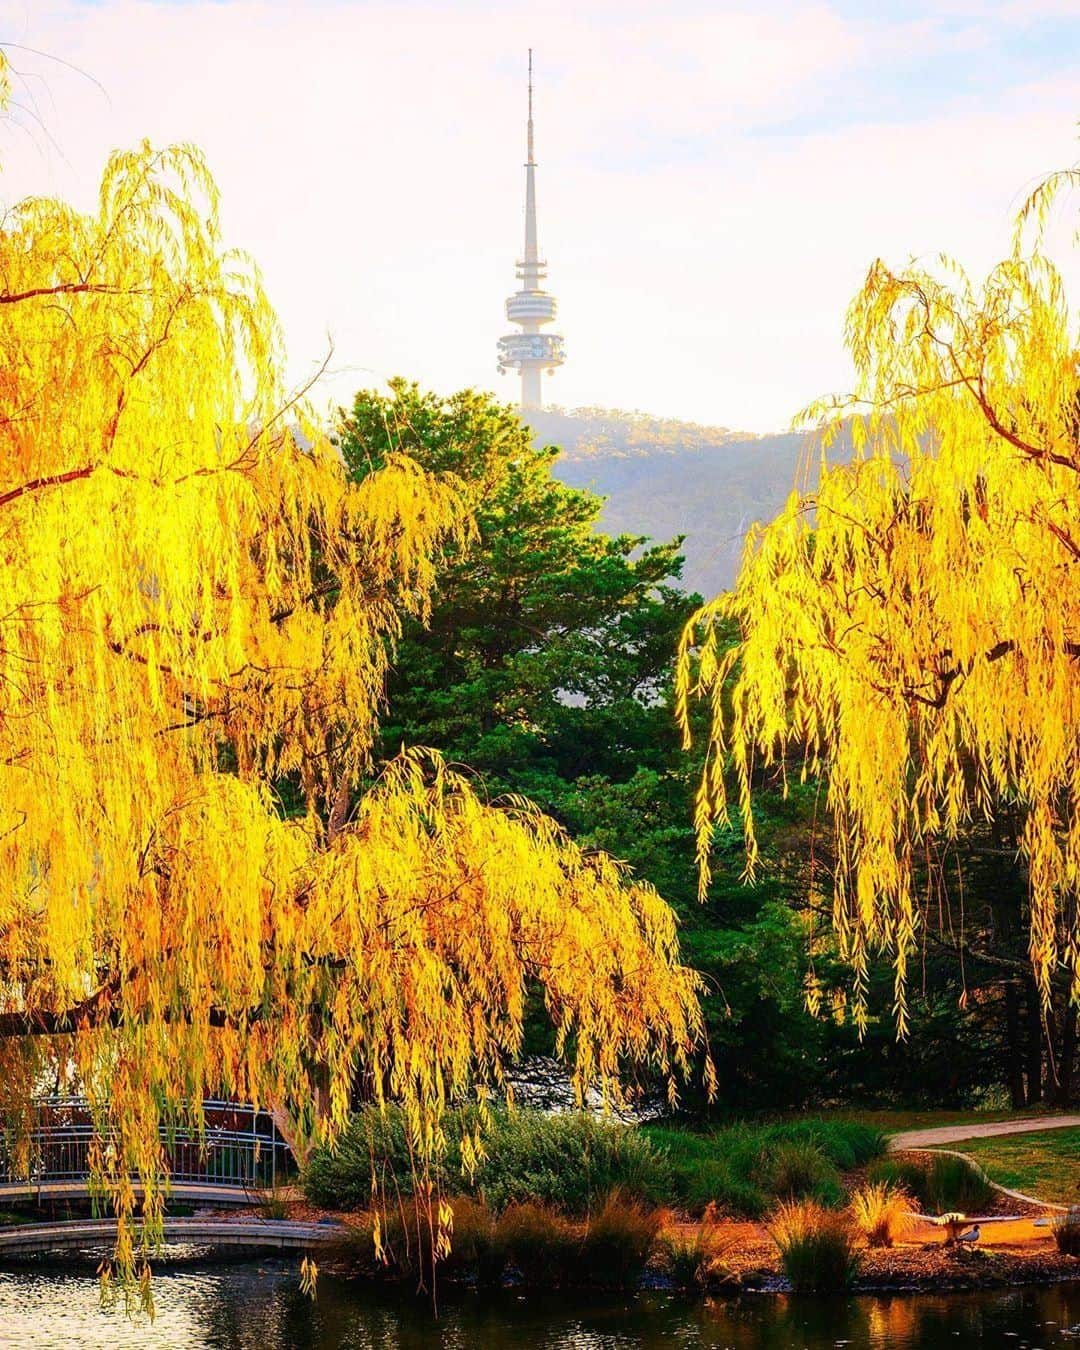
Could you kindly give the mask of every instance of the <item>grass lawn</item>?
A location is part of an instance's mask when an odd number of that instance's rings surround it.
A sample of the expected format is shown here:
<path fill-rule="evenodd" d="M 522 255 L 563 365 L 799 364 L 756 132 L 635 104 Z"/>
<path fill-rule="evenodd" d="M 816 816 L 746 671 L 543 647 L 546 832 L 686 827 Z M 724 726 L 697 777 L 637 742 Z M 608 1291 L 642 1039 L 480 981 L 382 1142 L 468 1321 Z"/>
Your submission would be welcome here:
<path fill-rule="evenodd" d="M 977 1138 L 957 1142 L 949 1147 L 974 1157 L 995 1182 L 1041 1200 L 1063 1204 L 1080 1204 L 1080 1128 L 1062 1128 L 1053 1130 L 999 1137 Z"/>

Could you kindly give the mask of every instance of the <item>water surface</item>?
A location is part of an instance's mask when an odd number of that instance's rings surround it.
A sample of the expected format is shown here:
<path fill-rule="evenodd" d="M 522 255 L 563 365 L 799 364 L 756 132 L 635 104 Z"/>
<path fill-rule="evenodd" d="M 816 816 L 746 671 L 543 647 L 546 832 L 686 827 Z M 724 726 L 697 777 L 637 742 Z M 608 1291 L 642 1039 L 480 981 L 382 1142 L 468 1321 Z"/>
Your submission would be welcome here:
<path fill-rule="evenodd" d="M 219 1350 L 512 1350 L 636 1350 L 640 1347 L 726 1347 L 730 1350 L 825 1350 L 834 1347 L 917 1350 L 969 1347 L 1021 1350 L 1080 1349 L 1080 1285 L 973 1294 L 866 1296 L 828 1300 L 763 1296 L 701 1302 L 670 1295 L 640 1294 L 626 1298 L 503 1294 L 446 1298 L 436 1319 L 429 1304 L 385 1295 L 368 1287 L 322 1275 L 314 1304 L 299 1293 L 294 1262 L 263 1262 L 159 1271 L 153 1279 L 157 1312 L 154 1322 L 98 1310 L 96 1278 L 88 1270 L 29 1268 L 0 1272 L 0 1346 L 67 1350 L 213 1347 Z"/>

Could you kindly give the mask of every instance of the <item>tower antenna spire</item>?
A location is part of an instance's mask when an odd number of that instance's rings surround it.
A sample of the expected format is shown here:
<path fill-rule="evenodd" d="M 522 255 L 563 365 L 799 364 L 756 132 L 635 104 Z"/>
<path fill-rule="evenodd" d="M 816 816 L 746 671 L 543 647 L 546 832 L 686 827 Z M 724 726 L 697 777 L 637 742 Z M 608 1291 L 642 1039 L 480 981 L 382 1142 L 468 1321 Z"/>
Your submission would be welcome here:
<path fill-rule="evenodd" d="M 533 100 L 533 68 L 532 49 L 529 47 L 528 58 L 528 121 L 527 125 L 528 155 L 528 164 L 534 164 Z"/>
<path fill-rule="evenodd" d="M 512 368 L 521 373 L 521 408 L 538 408 L 542 406 L 541 378 L 544 371 L 551 373 L 565 361 L 562 336 L 542 332 L 540 328 L 554 319 L 557 311 L 556 299 L 541 287 L 548 268 L 539 253 L 536 215 L 533 101 L 533 50 L 528 48 L 528 107 L 524 254 L 517 264 L 517 274 L 522 287 L 506 301 L 506 317 L 523 330 L 500 338 L 498 344 L 498 367 L 501 374 Z"/>

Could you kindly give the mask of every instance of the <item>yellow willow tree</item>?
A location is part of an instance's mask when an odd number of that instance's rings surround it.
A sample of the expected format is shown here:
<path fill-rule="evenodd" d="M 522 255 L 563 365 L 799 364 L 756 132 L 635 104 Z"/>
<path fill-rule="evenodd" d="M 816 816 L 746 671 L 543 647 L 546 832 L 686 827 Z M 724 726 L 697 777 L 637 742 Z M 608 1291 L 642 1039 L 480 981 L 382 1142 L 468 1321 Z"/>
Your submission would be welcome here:
<path fill-rule="evenodd" d="M 58 1082 L 89 1094 L 101 1140 L 96 1163 L 123 1220 L 134 1212 L 133 1180 L 145 1182 L 150 1237 L 159 1218 L 164 1172 L 159 1126 L 198 1118 L 201 1098 L 217 1094 L 290 1108 L 302 1138 L 339 1127 L 358 1076 L 377 1099 L 405 1103 L 420 1160 L 439 1151 L 441 1107 L 473 1085 L 499 1085 L 504 1063 L 520 1049 L 526 988 L 538 982 L 580 1087 L 597 1082 L 613 1093 L 631 1062 L 671 1076 L 683 1071 L 701 1030 L 696 977 L 680 965 L 672 912 L 609 858 L 586 856 L 525 802 L 495 810 L 432 756 L 404 754 L 350 815 L 343 807 L 364 768 L 401 614 L 424 614 L 441 543 L 471 528 L 453 487 L 400 458 L 356 486 L 317 434 L 294 435 L 298 409 L 283 399 L 276 326 L 251 263 L 220 248 L 213 183 L 193 148 L 142 149 L 110 160 L 96 213 L 83 216 L 58 201 L 29 201 L 6 214 L 0 237 L 0 1104 L 15 1142 L 42 1085 Z M 286 821 L 269 786 L 287 774 L 303 785 L 307 814 Z M 117 1255 L 130 1272 L 138 1234 L 122 1221 Z"/>
<path fill-rule="evenodd" d="M 978 287 L 951 263 L 896 274 L 877 261 L 848 313 L 847 340 L 860 377 L 857 397 L 816 406 L 809 415 L 824 422 L 824 445 L 844 426 L 855 437 L 855 461 L 838 467 L 823 454 L 817 491 L 793 493 L 777 520 L 750 535 L 735 588 L 698 611 L 684 633 L 679 662 L 680 710 L 685 734 L 695 699 L 707 701 L 711 731 L 695 816 L 704 878 L 713 824 L 727 817 L 725 771 L 734 764 L 751 869 L 756 860 L 752 797 L 755 775 L 798 756 L 799 772 L 822 776 L 832 817 L 836 859 L 833 912 L 842 950 L 855 966 L 856 1016 L 864 1019 L 867 964 L 874 952 L 889 953 L 896 969 L 895 1006 L 899 1030 L 906 1028 L 905 974 L 918 937 L 919 907 L 913 886 L 913 859 L 933 837 L 954 837 L 973 816 L 1007 801 L 1023 818 L 1022 846 L 1030 878 L 1030 957 L 1044 1000 L 1055 983 L 1080 999 L 1080 386 L 1076 319 L 1038 233 L 1034 252 L 1024 253 L 1026 223 L 1043 216 L 1055 192 L 1073 173 L 1045 183 L 1022 212 L 1013 253 Z M 732 647 L 722 641 L 734 619 L 739 637 Z"/>

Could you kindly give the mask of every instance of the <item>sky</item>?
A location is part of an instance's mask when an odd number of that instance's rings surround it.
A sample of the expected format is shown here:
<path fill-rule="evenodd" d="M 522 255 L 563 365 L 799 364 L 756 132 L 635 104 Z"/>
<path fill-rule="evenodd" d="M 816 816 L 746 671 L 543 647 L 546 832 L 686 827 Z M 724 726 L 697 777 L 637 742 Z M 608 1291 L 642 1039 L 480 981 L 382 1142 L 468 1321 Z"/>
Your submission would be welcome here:
<path fill-rule="evenodd" d="M 108 152 L 140 142 L 193 141 L 203 148 L 221 190 L 225 238 L 257 258 L 286 332 L 292 381 L 301 383 L 334 346 L 331 368 L 314 401 L 327 408 L 398 373 L 445 393 L 469 385 L 517 399 L 517 377 L 497 375 L 495 354 L 523 234 L 526 48 L 535 48 L 539 232 L 569 356 L 545 387 L 548 402 L 625 408 L 754 431 L 780 430 L 809 400 L 852 384 L 843 338 L 844 310 L 875 256 L 895 265 L 948 252 L 979 276 L 1008 250 L 1011 214 L 1043 173 L 1080 161 L 1080 0 L 835 0 L 831 3 L 564 0 L 440 3 L 405 0 L 0 0 L 0 37 L 16 69 L 16 114 L 0 125 L 0 201 L 48 193 L 90 208 Z"/>

